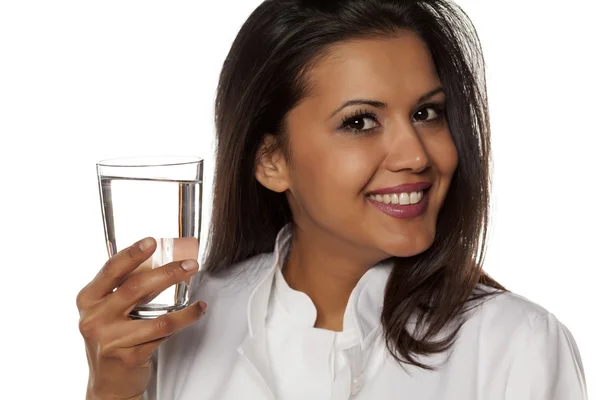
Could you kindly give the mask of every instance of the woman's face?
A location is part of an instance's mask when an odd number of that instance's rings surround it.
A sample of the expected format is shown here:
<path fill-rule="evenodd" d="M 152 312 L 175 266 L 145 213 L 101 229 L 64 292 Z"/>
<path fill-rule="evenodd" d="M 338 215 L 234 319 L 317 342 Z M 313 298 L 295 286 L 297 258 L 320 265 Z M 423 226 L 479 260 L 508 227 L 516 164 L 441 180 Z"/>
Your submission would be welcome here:
<path fill-rule="evenodd" d="M 367 252 L 368 257 L 383 259 L 392 256 L 407 257 L 423 252 L 432 244 L 435 234 L 437 217 L 447 192 L 458 161 L 457 152 L 444 116 L 445 97 L 430 53 L 425 43 L 415 34 L 407 32 L 393 38 L 353 40 L 336 45 L 308 76 L 315 90 L 289 113 L 287 121 L 291 159 L 284 163 L 285 188 L 295 220 L 301 231 L 322 239 L 329 237 L 347 244 L 349 249 Z"/>

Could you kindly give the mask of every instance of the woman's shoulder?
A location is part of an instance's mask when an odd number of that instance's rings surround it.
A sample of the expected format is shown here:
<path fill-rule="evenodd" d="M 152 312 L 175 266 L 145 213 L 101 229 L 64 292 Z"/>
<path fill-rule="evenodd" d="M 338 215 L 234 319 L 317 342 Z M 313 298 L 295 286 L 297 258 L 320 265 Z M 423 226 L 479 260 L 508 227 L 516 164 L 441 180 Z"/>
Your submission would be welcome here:
<path fill-rule="evenodd" d="M 523 341 L 537 340 L 550 335 L 558 335 L 568 341 L 573 340 L 570 332 L 561 320 L 550 310 L 541 304 L 522 294 L 509 291 L 501 291 L 479 283 L 475 289 L 475 293 L 487 293 L 487 295 L 478 299 L 470 309 L 466 323 L 470 329 L 485 337 L 485 341 L 502 341 L 514 344 Z"/>
<path fill-rule="evenodd" d="M 535 326 L 540 319 L 547 318 L 554 315 L 549 310 L 540 304 L 523 295 L 509 291 L 501 291 L 483 284 L 478 284 L 474 290 L 474 294 L 484 294 L 486 295 L 475 302 L 474 312 L 470 317 L 478 320 L 482 323 L 487 323 L 496 326 L 504 326 L 523 325 L 531 327 Z"/>
<path fill-rule="evenodd" d="M 516 391 L 526 388 L 532 392 L 549 390 L 553 387 L 558 396 L 552 398 L 582 398 L 586 385 L 582 359 L 575 339 L 568 327 L 552 312 L 545 307 L 523 295 L 507 291 L 499 292 L 492 288 L 479 284 L 476 290 L 494 294 L 482 298 L 461 329 L 459 340 L 462 344 L 463 351 L 476 347 L 480 363 L 490 363 L 490 371 L 507 371 L 511 389 Z"/>
<path fill-rule="evenodd" d="M 263 280 L 274 265 L 274 253 L 261 253 L 226 267 L 216 272 L 209 272 L 201 269 L 194 278 L 192 293 L 192 302 L 196 297 L 200 300 L 207 301 L 215 297 L 228 299 L 248 297 L 256 286 Z"/>

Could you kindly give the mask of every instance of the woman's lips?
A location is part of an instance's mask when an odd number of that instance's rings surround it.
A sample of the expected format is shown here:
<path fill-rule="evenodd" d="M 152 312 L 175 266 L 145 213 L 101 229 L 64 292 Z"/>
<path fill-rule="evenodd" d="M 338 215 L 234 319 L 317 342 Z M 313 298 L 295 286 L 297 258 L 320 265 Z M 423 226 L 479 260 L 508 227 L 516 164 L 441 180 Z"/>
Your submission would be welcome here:
<path fill-rule="evenodd" d="M 414 218 L 423 214 L 427 208 L 429 196 L 429 190 L 425 189 L 423 192 L 423 196 L 421 200 L 414 204 L 405 205 L 395 204 L 386 204 L 368 197 L 366 199 L 379 210 L 386 214 L 395 218 L 403 219 Z"/>

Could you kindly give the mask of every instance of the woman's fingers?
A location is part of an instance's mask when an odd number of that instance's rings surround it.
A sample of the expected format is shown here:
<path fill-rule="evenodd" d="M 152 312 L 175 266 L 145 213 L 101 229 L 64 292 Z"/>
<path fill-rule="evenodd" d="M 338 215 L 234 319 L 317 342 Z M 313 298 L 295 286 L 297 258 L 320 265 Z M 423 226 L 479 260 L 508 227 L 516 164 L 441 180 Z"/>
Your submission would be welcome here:
<path fill-rule="evenodd" d="M 93 280 L 80 291 L 77 297 L 77 306 L 80 311 L 90 307 L 103 299 L 106 295 L 111 293 L 126 277 L 130 273 L 136 269 L 141 263 L 151 256 L 155 249 L 156 243 L 153 238 L 146 238 L 121 251 L 109 259 L 101 269 Z"/>
<path fill-rule="evenodd" d="M 110 315 L 118 315 L 127 316 L 142 300 L 147 298 L 154 293 L 161 292 L 173 285 L 190 278 L 197 272 L 199 267 L 197 261 L 193 260 L 182 261 L 173 262 L 157 268 L 147 271 L 140 272 L 130 276 L 118 287 L 118 289 L 104 300 L 104 310 L 109 311 Z"/>
<path fill-rule="evenodd" d="M 207 305 L 203 302 L 198 302 L 175 312 L 171 312 L 152 320 L 133 320 L 126 324 L 122 324 L 119 330 L 115 332 L 116 339 L 115 346 L 122 348 L 138 346 L 145 346 L 144 348 L 149 350 L 148 355 L 153 351 L 152 346 L 146 346 L 155 342 L 157 348 L 162 341 L 160 339 L 165 339 L 174 335 L 183 329 L 199 320 L 206 312 Z"/>

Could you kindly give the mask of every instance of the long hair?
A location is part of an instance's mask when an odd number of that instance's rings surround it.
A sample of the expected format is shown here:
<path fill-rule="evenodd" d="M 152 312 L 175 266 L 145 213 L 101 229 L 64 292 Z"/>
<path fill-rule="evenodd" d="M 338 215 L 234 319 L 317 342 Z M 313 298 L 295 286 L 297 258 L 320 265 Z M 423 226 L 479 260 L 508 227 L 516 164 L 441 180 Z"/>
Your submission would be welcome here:
<path fill-rule="evenodd" d="M 461 321 L 469 303 L 493 293 L 487 290 L 477 294 L 476 285 L 480 283 L 502 291 L 506 290 L 482 270 L 489 215 L 490 187 L 490 143 L 484 61 L 478 36 L 470 20 L 460 7 L 447 0 L 266 0 L 254 11 L 240 29 L 223 64 L 218 86 L 215 106 L 216 156 L 213 211 L 204 268 L 207 273 L 215 273 L 254 255 L 272 251 L 278 230 L 293 220 L 285 195 L 265 189 L 255 178 L 256 156 L 266 134 L 276 135 L 276 146 L 286 146 L 285 116 L 312 90 L 306 76 L 333 44 L 350 39 L 393 36 L 401 30 L 412 30 L 425 41 L 431 53 L 447 98 L 446 116 L 458 154 L 459 162 L 444 203 L 438 216 L 436 238 L 428 250 L 412 257 L 397 258 L 386 288 L 381 320 L 387 348 L 396 360 L 430 370 L 435 369 L 416 360 L 416 356 L 443 352 L 452 346 L 463 322 L 442 339 L 433 340 L 450 322 Z M 413 334 L 406 329 L 413 316 L 416 323 Z"/>

